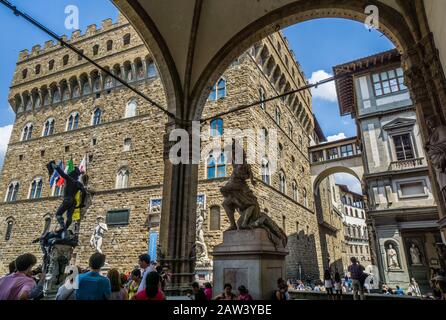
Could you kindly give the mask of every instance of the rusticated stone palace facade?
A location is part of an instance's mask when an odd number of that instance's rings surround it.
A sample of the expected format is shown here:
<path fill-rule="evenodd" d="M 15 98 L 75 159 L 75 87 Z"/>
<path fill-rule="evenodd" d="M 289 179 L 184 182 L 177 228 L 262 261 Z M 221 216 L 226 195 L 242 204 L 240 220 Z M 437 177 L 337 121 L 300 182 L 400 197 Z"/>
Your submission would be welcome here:
<path fill-rule="evenodd" d="M 50 188 L 45 165 L 51 160 L 74 160 L 76 165 L 86 156 L 88 160 L 89 189 L 94 191 L 93 202 L 81 224 L 80 244 L 75 250 L 74 263 L 85 266 L 94 249 L 89 246 L 89 241 L 98 216 L 105 216 L 108 226 L 102 248 L 111 266 L 128 271 L 136 264 L 138 255 L 149 250 L 157 240 L 162 200 L 163 168 L 163 137 L 167 120 L 165 115 L 122 85 L 67 49 L 48 41 L 44 47 L 35 46 L 30 53 L 26 50 L 20 54 L 10 92 L 10 104 L 17 115 L 0 179 L 0 268 L 3 273 L 8 263 L 23 251 L 40 254 L 38 245 L 30 243 L 45 230 L 55 226 L 54 212 L 61 201 L 61 189 Z M 233 128 L 263 130 L 277 130 L 279 145 L 277 170 L 270 173 L 268 155 L 253 169 L 259 184 L 255 190 L 261 205 L 286 232 L 289 237 L 288 276 L 297 277 L 300 270 L 304 276 L 320 278 L 322 269 L 321 247 L 310 176 L 310 167 L 307 148 L 314 129 L 310 92 L 301 92 L 288 97 L 224 116 L 204 125 L 201 130 L 213 129 L 213 134 L 221 134 L 223 130 Z M 260 42 L 234 62 L 217 83 L 204 110 L 203 117 L 207 117 L 239 105 L 276 95 L 303 85 L 306 81 L 285 39 L 279 32 Z M 70 42 L 90 57 L 160 104 L 165 105 L 166 98 L 154 61 L 137 34 L 121 15 L 117 22 L 104 20 L 100 29 L 90 25 L 85 34 L 74 32 Z M 198 198 L 199 207 L 204 218 L 203 229 L 208 251 L 222 241 L 222 232 L 228 225 L 219 189 L 227 180 L 232 169 L 220 159 L 210 159 L 200 164 Z"/>

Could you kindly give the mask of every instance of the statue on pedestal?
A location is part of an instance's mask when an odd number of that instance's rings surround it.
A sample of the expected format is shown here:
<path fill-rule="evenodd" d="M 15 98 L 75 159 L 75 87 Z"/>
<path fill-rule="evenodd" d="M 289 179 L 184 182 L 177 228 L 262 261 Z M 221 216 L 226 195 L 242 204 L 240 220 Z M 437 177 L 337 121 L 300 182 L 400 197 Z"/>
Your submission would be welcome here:
<path fill-rule="evenodd" d="M 224 198 L 222 205 L 230 221 L 230 226 L 228 230 L 234 230 L 262 228 L 266 230 L 269 238 L 274 244 L 276 248 L 280 246 L 286 247 L 287 243 L 287 236 L 279 226 L 267 215 L 261 211 L 257 198 L 247 184 L 246 180 L 250 180 L 254 187 L 256 184 L 250 164 L 247 163 L 246 155 L 243 150 L 243 160 L 241 164 L 236 164 L 236 144 L 234 140 L 232 147 L 232 160 L 233 172 L 228 182 L 220 190 Z M 236 224 L 234 214 L 238 210 L 240 217 Z"/>
<path fill-rule="evenodd" d="M 202 210 L 198 210 L 197 214 L 196 231 L 196 247 L 195 251 L 196 255 L 197 265 L 202 266 L 209 266 L 211 263 L 209 257 L 206 243 L 205 243 L 203 227 L 204 219 L 202 212 L 204 212 Z"/>
<path fill-rule="evenodd" d="M 104 217 L 98 215 L 97 220 L 97 224 L 92 235 L 90 240 L 90 244 L 98 253 L 102 253 L 102 248 L 101 250 L 104 235 L 108 230 L 107 224 L 105 223 L 104 222 Z"/>
<path fill-rule="evenodd" d="M 398 255 L 396 250 L 394 249 L 392 244 L 389 244 L 387 251 L 388 263 L 388 268 L 391 269 L 400 269 L 400 266 L 398 260 Z"/>
<path fill-rule="evenodd" d="M 410 248 L 409 250 L 411 258 L 412 264 L 413 265 L 422 265 L 421 256 L 421 254 L 418 248 L 415 244 L 416 243 L 412 243 Z"/>
<path fill-rule="evenodd" d="M 429 139 L 425 146 L 427 154 L 430 159 L 436 174 L 436 179 L 444 200 L 446 202 L 446 126 L 442 125 L 438 125 L 438 120 L 433 116 L 425 120 L 429 131 Z"/>

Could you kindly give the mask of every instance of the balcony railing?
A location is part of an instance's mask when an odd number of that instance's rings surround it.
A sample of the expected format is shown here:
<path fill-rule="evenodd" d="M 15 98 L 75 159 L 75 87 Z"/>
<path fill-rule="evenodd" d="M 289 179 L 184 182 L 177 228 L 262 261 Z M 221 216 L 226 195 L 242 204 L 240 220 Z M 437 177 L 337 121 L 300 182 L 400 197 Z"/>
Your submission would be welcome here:
<path fill-rule="evenodd" d="M 389 171 L 394 171 L 412 169 L 420 167 L 425 166 L 424 159 L 425 158 L 416 158 L 414 159 L 404 160 L 391 162 L 389 166 Z"/>

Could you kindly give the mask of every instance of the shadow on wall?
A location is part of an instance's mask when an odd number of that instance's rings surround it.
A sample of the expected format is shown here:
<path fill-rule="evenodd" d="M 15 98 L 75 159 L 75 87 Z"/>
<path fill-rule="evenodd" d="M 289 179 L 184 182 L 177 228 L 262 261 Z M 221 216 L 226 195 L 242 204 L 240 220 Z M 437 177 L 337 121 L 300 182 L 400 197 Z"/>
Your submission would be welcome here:
<path fill-rule="evenodd" d="M 314 234 L 306 234 L 303 230 L 296 233 L 294 233 L 288 236 L 288 246 L 289 254 L 286 258 L 287 273 L 287 277 L 310 282 L 320 279 L 321 276 L 318 261 L 316 246 L 316 242 Z"/>

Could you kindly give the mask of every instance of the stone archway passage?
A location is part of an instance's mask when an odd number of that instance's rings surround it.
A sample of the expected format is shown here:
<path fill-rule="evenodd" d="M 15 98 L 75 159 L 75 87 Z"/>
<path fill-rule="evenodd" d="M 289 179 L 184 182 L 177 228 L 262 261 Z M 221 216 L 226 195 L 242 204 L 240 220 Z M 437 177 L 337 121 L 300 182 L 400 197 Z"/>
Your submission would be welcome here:
<path fill-rule="evenodd" d="M 275 0 L 247 1 L 209 1 L 197 0 L 193 3 L 181 0 L 148 1 L 140 0 L 114 0 L 114 2 L 136 29 L 156 59 L 167 97 L 169 111 L 175 113 L 177 119 L 167 125 L 166 133 L 175 128 L 183 128 L 190 131 L 190 120 L 199 119 L 211 87 L 233 60 L 257 41 L 284 27 L 307 20 L 325 17 L 337 17 L 365 21 L 365 9 L 371 2 L 367 0 Z M 432 35 L 424 4 L 428 3 L 432 12 L 432 1 L 414 0 L 381 0 L 373 2 L 379 8 L 380 29 L 395 45 L 403 57 L 407 83 L 421 123 L 423 136 L 426 142 L 429 133 L 424 119 L 434 116 L 445 125 L 446 85 L 444 73 L 434 39 L 441 39 L 437 25 L 432 24 L 438 32 Z M 193 279 L 193 262 L 190 258 L 194 242 L 195 214 L 195 201 L 197 185 L 197 165 L 173 165 L 165 158 L 164 200 L 161 228 L 161 250 L 165 259 L 173 263 L 174 280 L 173 285 L 180 293 Z M 445 202 L 435 182 L 434 187 L 442 218 L 445 216 Z M 446 55 L 445 45 L 441 42 L 442 58 Z M 446 229 L 446 217 L 439 222 Z M 436 180 L 431 170 L 432 182 Z M 166 139 L 166 155 L 169 147 Z"/>

